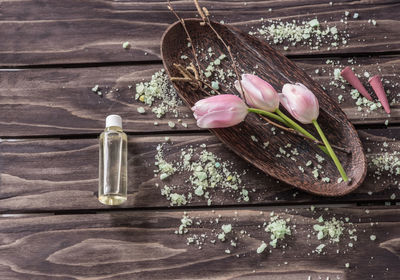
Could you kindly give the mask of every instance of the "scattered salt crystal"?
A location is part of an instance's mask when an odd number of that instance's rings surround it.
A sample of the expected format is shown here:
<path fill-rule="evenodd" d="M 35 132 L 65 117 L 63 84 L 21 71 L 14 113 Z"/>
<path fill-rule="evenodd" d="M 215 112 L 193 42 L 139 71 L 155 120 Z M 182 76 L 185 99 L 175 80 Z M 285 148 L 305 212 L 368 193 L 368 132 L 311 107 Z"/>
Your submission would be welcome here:
<path fill-rule="evenodd" d="M 175 127 L 175 123 L 171 121 L 170 122 L 169 120 L 168 125 L 170 128 L 174 128 Z"/>
<path fill-rule="evenodd" d="M 324 177 L 323 179 L 322 177 L 322 181 L 326 183 L 329 183 L 330 182 L 330 178 L 328 177 Z"/>
<path fill-rule="evenodd" d="M 321 244 L 317 246 L 315 250 L 318 254 L 320 254 L 325 246 L 327 246 L 325 244 Z"/>
<path fill-rule="evenodd" d="M 312 28 L 317 27 L 319 27 L 319 23 L 318 19 L 314 18 L 316 19 L 312 19 L 312 20 L 308 22 L 308 25 L 312 27 Z"/>
<path fill-rule="evenodd" d="M 263 253 L 266 248 L 267 248 L 267 245 L 263 240 L 261 244 L 257 249 L 257 251 L 256 249 L 257 254 L 259 254 Z"/>
<path fill-rule="evenodd" d="M 131 44 L 127 41 L 123 43 L 122 46 L 124 49 L 127 49 L 131 47 Z"/>
<path fill-rule="evenodd" d="M 232 230 L 232 225 L 230 224 L 225 224 L 221 226 L 221 228 L 225 234 L 230 233 Z"/>
<path fill-rule="evenodd" d="M 99 89 L 99 85 L 95 85 L 91 90 L 94 92 L 97 92 Z"/>
<path fill-rule="evenodd" d="M 212 81 L 211 85 L 213 89 L 218 90 L 219 88 L 219 82 L 217 81 Z"/>
<path fill-rule="evenodd" d="M 138 107 L 137 110 L 140 114 L 144 114 L 146 112 L 144 108 L 142 107 Z"/>

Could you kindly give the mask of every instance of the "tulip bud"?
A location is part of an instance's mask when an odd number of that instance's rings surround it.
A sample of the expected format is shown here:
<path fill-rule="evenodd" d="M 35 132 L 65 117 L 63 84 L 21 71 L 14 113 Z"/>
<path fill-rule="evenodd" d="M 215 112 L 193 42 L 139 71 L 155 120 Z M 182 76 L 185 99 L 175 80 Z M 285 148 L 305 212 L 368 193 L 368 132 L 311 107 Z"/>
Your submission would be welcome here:
<path fill-rule="evenodd" d="M 312 121 L 317 119 L 319 114 L 319 104 L 317 99 L 315 95 L 306 87 L 303 84 L 297 83 L 295 85 L 291 84 L 285 84 L 282 89 L 282 93 L 280 95 L 280 99 L 281 103 L 290 114 L 301 123 L 306 124 L 312 123 Z"/>
<path fill-rule="evenodd" d="M 243 74 L 241 82 L 243 89 L 244 93 L 243 93 L 239 83 L 239 81 L 235 81 L 235 87 L 242 96 L 249 106 L 270 112 L 274 112 L 279 106 L 279 97 L 277 93 L 273 87 L 267 82 L 257 76 L 250 74 Z"/>
<path fill-rule="evenodd" d="M 194 116 L 197 121 L 197 125 L 202 128 L 223 128 L 233 126 L 240 123 L 244 120 L 248 113 L 247 107 L 243 100 L 237 96 L 229 94 L 220 95 L 209 97 L 201 100 L 195 103 L 195 105 L 191 108 L 194 113 Z"/>

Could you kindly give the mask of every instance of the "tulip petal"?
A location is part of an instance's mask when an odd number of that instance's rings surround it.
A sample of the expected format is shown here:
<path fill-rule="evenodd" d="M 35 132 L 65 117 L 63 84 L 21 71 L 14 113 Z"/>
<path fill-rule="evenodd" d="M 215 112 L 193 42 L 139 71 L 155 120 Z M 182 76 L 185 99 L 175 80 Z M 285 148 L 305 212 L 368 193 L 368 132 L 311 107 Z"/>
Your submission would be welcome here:
<path fill-rule="evenodd" d="M 203 116 L 197 120 L 197 125 L 201 128 L 224 128 L 233 126 L 243 121 L 245 117 L 245 115 L 243 118 L 243 114 L 238 114 L 238 112 L 236 111 L 214 111 L 216 112 L 211 112 Z"/>
<path fill-rule="evenodd" d="M 252 84 L 255 88 L 257 88 L 260 93 L 260 98 L 265 102 L 269 101 L 270 98 L 265 98 L 267 97 L 271 97 L 272 93 L 276 95 L 276 92 L 274 88 L 267 82 L 259 77 L 255 75 L 249 74 L 243 74 L 243 79 L 247 81 Z"/>
<path fill-rule="evenodd" d="M 192 108 L 195 119 L 196 118 L 198 126 L 204 128 L 214 128 L 227 127 L 235 125 L 243 121 L 248 113 L 248 109 L 244 101 L 237 96 L 230 94 L 226 94 L 222 95 L 219 95 L 206 98 L 196 102 Z"/>
<path fill-rule="evenodd" d="M 240 104 L 239 106 L 244 103 L 240 98 L 234 95 L 228 94 L 221 94 L 223 95 L 218 95 L 210 97 L 200 100 L 194 104 L 196 105 L 192 107 L 192 110 L 200 117 L 206 114 L 211 111 L 217 111 L 224 110 L 231 105 L 235 106 L 236 105 Z"/>
<path fill-rule="evenodd" d="M 290 114 L 296 119 L 301 122 L 305 124 L 311 123 L 312 121 L 317 119 L 319 114 L 319 104 L 317 99 L 313 93 L 305 86 L 299 83 L 294 84 L 296 85 L 289 84 L 285 84 L 282 89 L 282 94 L 280 95 L 281 103 Z"/>
<path fill-rule="evenodd" d="M 234 85 L 236 89 L 240 94 L 243 99 L 244 99 L 244 96 L 242 90 L 240 86 L 240 84 L 238 80 L 237 79 L 234 83 Z"/>
<path fill-rule="evenodd" d="M 294 114 L 294 113 L 291 108 L 288 101 L 287 97 L 282 93 L 279 93 L 279 95 L 280 101 L 284 108 L 292 115 Z"/>
<path fill-rule="evenodd" d="M 245 99 L 247 103 L 251 106 L 256 106 L 256 101 L 257 99 L 261 100 L 263 99 L 262 94 L 258 88 L 253 85 L 253 84 L 246 80 L 242 80 L 242 85 L 245 93 Z"/>
<path fill-rule="evenodd" d="M 267 82 L 255 75 L 251 74 L 242 74 L 242 78 L 241 83 L 243 88 L 244 94 L 241 89 L 238 81 L 235 82 L 235 86 L 245 100 L 247 104 L 253 107 L 267 111 L 272 112 L 276 110 L 279 106 L 279 98 L 274 88 Z"/>

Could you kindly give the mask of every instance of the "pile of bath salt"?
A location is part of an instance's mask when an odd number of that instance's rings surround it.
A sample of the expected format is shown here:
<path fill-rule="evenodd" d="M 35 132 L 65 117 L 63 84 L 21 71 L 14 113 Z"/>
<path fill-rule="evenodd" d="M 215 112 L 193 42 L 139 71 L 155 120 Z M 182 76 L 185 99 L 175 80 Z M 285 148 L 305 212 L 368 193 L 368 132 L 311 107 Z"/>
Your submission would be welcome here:
<path fill-rule="evenodd" d="M 212 193 L 217 191 L 220 193 L 231 193 L 233 198 L 237 201 L 249 201 L 249 192 L 242 183 L 241 177 L 247 172 L 245 171 L 239 173 L 233 170 L 233 163 L 222 159 L 206 149 L 206 145 L 202 144 L 198 147 L 189 146 L 181 149 L 179 160 L 169 160 L 165 154 L 167 143 L 157 145 L 157 153 L 155 157 L 155 176 L 159 177 L 161 183 L 155 183 L 156 187 L 159 187 L 162 195 L 169 201 L 171 206 L 181 206 L 191 202 L 196 197 L 206 200 L 208 205 L 212 205 Z M 177 175 L 180 178 L 184 178 L 184 186 L 173 185 L 168 183 L 173 175 Z"/>
<path fill-rule="evenodd" d="M 255 35 L 265 37 L 270 44 L 281 45 L 285 43 L 284 50 L 300 45 L 307 46 L 312 50 L 317 50 L 321 47 L 328 46 L 328 51 L 332 48 L 338 48 L 340 44 L 346 45 L 348 41 L 349 35 L 345 30 L 338 31 L 337 26 L 328 26 L 326 20 L 324 23 L 325 27 L 321 26 L 321 25 L 317 18 L 307 21 L 301 21 L 293 20 L 290 22 L 286 22 L 279 20 L 265 20 L 262 18 L 261 20 L 263 24 L 260 28 L 253 28 L 253 30 L 248 33 L 251 35 Z"/>
<path fill-rule="evenodd" d="M 367 148 L 368 153 L 367 156 L 369 168 L 373 169 L 375 172 L 369 172 L 374 179 L 374 184 L 380 183 L 384 185 L 388 184 L 392 184 L 399 187 L 400 181 L 400 152 L 397 148 L 395 143 L 386 142 L 380 143 L 376 143 L 375 145 L 380 148 L 380 153 L 371 153 L 371 149 Z M 392 193 L 389 199 L 393 200 L 396 198 L 396 194 Z M 372 195 L 372 191 L 367 194 Z"/>
<path fill-rule="evenodd" d="M 172 113 L 175 117 L 179 117 L 179 107 L 183 104 L 181 100 L 178 96 L 176 91 L 169 80 L 168 76 L 163 68 L 161 70 L 153 74 L 150 81 L 136 84 L 136 92 L 135 99 L 138 100 L 151 107 L 151 111 L 155 114 L 157 118 L 161 118 L 168 112 Z M 137 109 L 139 113 L 145 113 L 145 109 L 141 107 Z"/>

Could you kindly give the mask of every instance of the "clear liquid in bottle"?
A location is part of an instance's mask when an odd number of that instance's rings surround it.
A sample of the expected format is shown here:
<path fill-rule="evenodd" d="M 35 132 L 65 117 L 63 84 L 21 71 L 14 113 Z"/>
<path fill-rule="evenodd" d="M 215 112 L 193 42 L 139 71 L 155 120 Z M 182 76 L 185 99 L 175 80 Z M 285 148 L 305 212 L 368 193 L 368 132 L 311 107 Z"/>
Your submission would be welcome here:
<path fill-rule="evenodd" d="M 98 198 L 101 203 L 108 205 L 119 205 L 123 203 L 127 200 L 127 136 L 122 129 L 122 119 L 117 115 L 109 115 L 106 120 L 106 129 L 101 133 L 100 138 L 99 161 L 99 191 Z"/>

